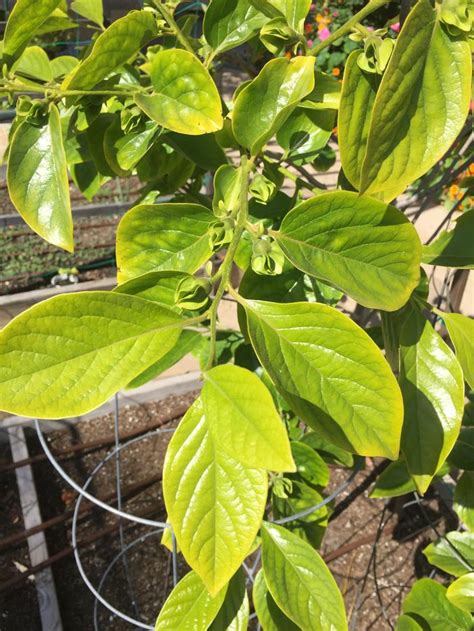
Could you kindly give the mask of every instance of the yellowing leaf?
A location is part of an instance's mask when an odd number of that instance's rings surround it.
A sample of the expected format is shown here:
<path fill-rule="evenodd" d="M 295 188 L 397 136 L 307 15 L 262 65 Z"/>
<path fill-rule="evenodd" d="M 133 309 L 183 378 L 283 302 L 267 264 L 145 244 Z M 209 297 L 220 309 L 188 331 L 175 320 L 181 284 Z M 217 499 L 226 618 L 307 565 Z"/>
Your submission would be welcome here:
<path fill-rule="evenodd" d="M 267 494 L 267 473 L 262 469 L 246 467 L 222 450 L 220 444 L 214 441 L 202 402 L 199 398 L 191 407 L 181 421 L 168 446 L 163 470 L 163 492 L 169 520 L 173 527 L 178 544 L 187 562 L 202 579 L 211 595 L 217 594 L 233 575 L 249 552 L 253 544 L 262 520 Z"/>
<path fill-rule="evenodd" d="M 173 347 L 185 322 L 179 315 L 165 307 L 137 297 L 98 291 L 59 295 L 36 305 L 19 315 L 0 332 L 0 406 L 2 410 L 19 415 L 53 419 L 82 415 L 98 407 L 139 373 Z"/>
<path fill-rule="evenodd" d="M 224 600 L 226 593 L 225 588 L 213 597 L 208 592 L 202 581 L 196 573 L 191 570 L 174 588 L 164 604 L 156 621 L 155 631 L 186 631 L 202 629 L 206 629 L 216 616 Z"/>
<path fill-rule="evenodd" d="M 135 98 L 137 105 L 153 120 L 165 128 L 175 132 L 191 135 L 199 135 L 217 131 L 223 127 L 222 109 L 219 93 L 208 71 L 196 57 L 187 51 L 179 49 L 172 49 L 159 52 L 153 58 L 150 69 L 150 74 L 154 93 L 150 96 L 138 94 Z"/>
<path fill-rule="evenodd" d="M 40 124 L 34 124 L 25 119 L 16 129 L 11 143 L 7 171 L 7 179 L 10 198 L 18 211 L 31 228 L 47 241 L 70 252 L 74 250 L 72 217 L 69 194 L 69 185 L 59 112 L 55 105 L 51 105 L 47 118 Z"/>
<path fill-rule="evenodd" d="M 375 99 L 361 177 L 361 191 L 370 194 L 391 190 L 394 197 L 433 166 L 451 146 L 463 126 L 469 110 L 471 75 L 471 59 L 469 43 L 461 38 L 451 37 L 439 22 L 429 0 L 420 0 L 411 11 L 400 33 Z"/>
<path fill-rule="evenodd" d="M 290 445 L 285 426 L 276 409 L 270 392 L 258 377 L 250 371 L 240 367 L 231 365 L 216 366 L 204 374 L 205 381 L 201 396 L 205 412 L 213 438 L 220 448 L 246 466 L 254 467 L 257 462 L 259 467 L 274 471 L 295 471 L 295 465 L 291 454 Z"/>

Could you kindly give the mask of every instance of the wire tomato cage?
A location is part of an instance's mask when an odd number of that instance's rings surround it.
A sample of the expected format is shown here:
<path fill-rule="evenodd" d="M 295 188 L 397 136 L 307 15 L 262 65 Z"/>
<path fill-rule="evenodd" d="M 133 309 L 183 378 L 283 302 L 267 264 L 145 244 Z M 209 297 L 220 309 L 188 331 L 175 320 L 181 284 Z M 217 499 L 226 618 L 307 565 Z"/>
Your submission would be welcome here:
<path fill-rule="evenodd" d="M 124 451 L 142 441 L 161 435 L 173 433 L 174 428 L 160 427 L 130 439 L 122 440 L 120 434 L 120 404 L 117 394 L 114 400 L 114 445 L 94 467 L 83 484 L 78 483 L 66 472 L 52 452 L 41 427 L 41 422 L 36 419 L 34 423 L 39 442 L 48 460 L 62 479 L 77 492 L 72 521 L 71 539 L 74 556 L 78 571 L 83 581 L 94 597 L 93 621 L 95 631 L 99 631 L 99 605 L 103 606 L 116 617 L 140 629 L 154 629 L 154 624 L 142 616 L 135 595 L 135 587 L 129 564 L 129 555 L 135 547 L 152 539 L 161 537 L 166 529 L 170 528 L 172 547 L 171 551 L 172 583 L 173 587 L 178 583 L 178 553 L 176 539 L 170 524 L 138 515 L 124 510 L 123 476 L 121 458 Z M 119 521 L 118 528 L 119 550 L 108 563 L 95 585 L 86 572 L 82 559 L 82 545 L 78 536 L 79 518 L 84 500 L 89 501 L 95 506 L 117 517 Z M 123 567 L 129 596 L 134 616 L 129 615 L 115 606 L 104 594 L 104 589 L 113 571 L 121 563 Z M 90 491 L 95 478 L 109 462 L 115 465 L 116 507 L 97 497 Z M 307 517 L 329 503 L 349 487 L 356 477 L 361 467 L 356 466 L 342 483 L 330 494 L 318 503 L 296 513 L 274 520 L 278 524 L 284 524 Z M 243 566 L 247 576 L 247 584 L 252 585 L 262 559 L 258 551 L 252 560 L 247 559 Z M 124 533 L 124 526 L 126 522 L 149 528 L 149 532 L 143 533 L 126 543 Z"/>

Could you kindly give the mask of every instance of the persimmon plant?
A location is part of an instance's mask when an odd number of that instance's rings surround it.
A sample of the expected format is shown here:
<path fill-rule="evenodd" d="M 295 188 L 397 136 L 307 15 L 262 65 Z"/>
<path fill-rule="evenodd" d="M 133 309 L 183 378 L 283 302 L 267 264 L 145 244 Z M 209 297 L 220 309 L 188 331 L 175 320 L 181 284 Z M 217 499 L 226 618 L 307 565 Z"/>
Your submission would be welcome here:
<path fill-rule="evenodd" d="M 176 585 L 157 618 L 156 630 L 246 629 L 250 607 L 241 564 L 261 547 L 262 567 L 253 585 L 252 604 L 263 630 L 346 630 L 347 624 L 342 595 L 318 551 L 330 514 L 330 506 L 321 503 L 329 477 L 328 462 L 353 468 L 365 455 L 393 460 L 375 485 L 373 497 L 390 497 L 415 489 L 423 495 L 433 480 L 453 467 L 462 470 L 454 502 L 466 530 L 431 546 L 426 555 L 458 579 L 447 589 L 428 579 L 418 582 L 405 602 L 398 629 L 471 629 L 473 550 L 473 421 L 462 426 L 466 384 L 474 389 L 474 321 L 430 306 L 422 263 L 459 268 L 474 267 L 474 211 L 465 212 L 452 228 L 424 247 L 413 224 L 392 202 L 445 155 L 464 125 L 469 111 L 471 66 L 469 42 L 472 14 L 465 0 L 415 1 L 395 41 L 385 44 L 385 29 L 369 32 L 362 21 L 386 2 L 373 0 L 326 39 L 309 49 L 303 31 L 310 0 L 212 0 L 206 10 L 201 39 L 191 37 L 190 18 L 178 18 L 178 2 L 153 0 L 105 28 L 99 0 L 75 0 L 72 8 L 91 22 L 96 34 L 79 59 L 65 55 L 51 60 L 32 40 L 68 17 L 64 0 L 17 0 L 4 32 L 0 93 L 18 99 L 7 153 L 9 193 L 20 215 L 41 238 L 71 253 L 74 244 L 68 176 L 89 199 L 112 177 L 139 176 L 142 198 L 122 219 L 117 230 L 118 285 L 115 290 L 59 295 L 24 311 L 0 332 L 0 409 L 14 414 L 51 419 L 84 414 L 102 404 L 121 388 L 142 385 L 192 350 L 201 357 L 203 389 L 172 435 L 164 462 L 163 489 L 170 528 L 191 571 Z M 222 58 L 249 40 L 267 61 L 230 95 L 220 94 L 214 79 Z M 361 46 L 349 55 L 342 83 L 314 68 L 316 57 L 332 43 L 350 35 Z M 341 168 L 336 189 L 325 193 L 306 167 L 324 168 L 328 143 L 337 123 Z M 381 332 L 367 331 L 335 307 L 342 297 L 379 313 Z M 230 332 L 220 326 L 219 307 L 224 296 L 237 302 L 240 331 Z M 235 264 L 244 272 L 238 288 L 230 280 Z M 293 194 L 282 191 L 284 178 L 292 178 Z M 441 321 L 449 334 L 451 346 L 438 333 Z M 202 185 L 211 173 L 214 186 Z"/>

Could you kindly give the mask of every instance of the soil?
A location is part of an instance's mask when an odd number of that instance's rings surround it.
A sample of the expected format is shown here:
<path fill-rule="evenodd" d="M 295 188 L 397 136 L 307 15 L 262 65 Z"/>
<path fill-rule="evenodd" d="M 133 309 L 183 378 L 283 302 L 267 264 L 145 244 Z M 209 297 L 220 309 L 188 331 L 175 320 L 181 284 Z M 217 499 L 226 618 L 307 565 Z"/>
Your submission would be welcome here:
<path fill-rule="evenodd" d="M 75 251 L 72 255 L 49 244 L 36 235 L 26 224 L 22 224 L 0 229 L 0 295 L 11 294 L 50 286 L 52 277 L 57 273 L 59 268 L 77 268 L 79 282 L 114 276 L 116 272 L 115 261 L 115 234 L 120 215 L 115 215 L 74 219 Z M 132 207 L 140 185 L 136 177 L 124 179 L 117 178 L 105 184 L 100 192 L 90 203 L 72 183 L 70 188 L 72 208 L 94 204 L 109 204 L 115 202 L 129 202 Z M 0 181 L 0 215 L 16 214 L 16 210 L 11 203 L 5 181 Z"/>
<path fill-rule="evenodd" d="M 367 496 L 380 463 L 369 460 L 347 490 L 338 496 L 332 519 L 321 548 L 321 554 L 326 558 L 336 557 L 328 563 L 343 593 L 353 630 L 388 631 L 397 619 L 403 598 L 416 578 L 433 574 L 433 570 L 421 553 L 422 548 L 437 537 L 425 519 L 431 520 L 441 532 L 457 527 L 453 515 L 435 493 L 424 500 L 425 515 L 413 501 L 413 495 L 388 501 L 371 499 Z M 114 606 L 129 616 L 142 619 L 152 624 L 172 585 L 171 554 L 160 544 L 161 530 L 122 521 L 125 545 L 137 542 L 127 555 L 127 569 L 121 559 L 112 568 L 100 592 Z M 163 426 L 162 431 L 141 439 L 122 450 L 120 462 L 124 496 L 123 510 L 166 521 L 160 482 L 164 452 L 172 429 L 178 424 L 176 420 Z M 101 605 L 97 605 L 97 626 L 94 628 L 94 598 L 80 577 L 74 558 L 70 555 L 52 565 L 64 629 L 68 631 L 86 631 L 90 629 L 129 631 L 138 628 L 117 618 Z M 80 555 L 86 574 L 96 587 L 107 568 L 120 551 L 120 530 L 116 528 L 92 544 L 86 545 L 86 537 L 119 524 L 114 516 L 97 508 L 80 519 L 77 532 Z M 0 595 L 0 631 L 36 631 L 40 629 L 39 614 L 34 583 L 28 579 L 21 586 Z M 76 494 L 55 472 L 47 460 L 33 464 L 43 521 L 74 507 Z M 184 397 L 171 397 L 161 402 L 123 407 L 120 411 L 120 432 L 124 433 L 145 428 L 193 401 L 196 392 Z M 114 415 L 108 415 L 92 421 L 79 423 L 65 430 L 46 434 L 52 450 L 65 450 L 68 446 L 113 436 Z M 3 498 L 0 515 L 0 539 L 22 529 L 22 521 L 14 473 L 0 475 L 0 488 Z M 110 450 L 106 447 L 61 461 L 61 465 L 72 478 L 82 484 Z M 115 489 L 115 459 L 98 471 L 89 489 L 91 493 L 110 502 Z M 19 572 L 13 561 L 29 566 L 26 544 L 0 553 L 0 582 L 16 577 Z M 50 557 L 71 545 L 71 524 L 70 520 L 46 530 Z M 348 477 L 349 471 L 332 468 L 329 489 L 335 489 Z M 28 437 L 30 455 L 42 453 L 35 434 Z M 150 478 L 151 484 L 132 497 L 126 493 L 132 487 Z M 179 555 L 178 576 L 189 570 Z M 5 447 L 0 455 L 0 464 L 10 461 Z M 132 587 L 135 606 L 131 601 L 128 579 Z M 348 551 L 348 543 L 356 547 Z"/>

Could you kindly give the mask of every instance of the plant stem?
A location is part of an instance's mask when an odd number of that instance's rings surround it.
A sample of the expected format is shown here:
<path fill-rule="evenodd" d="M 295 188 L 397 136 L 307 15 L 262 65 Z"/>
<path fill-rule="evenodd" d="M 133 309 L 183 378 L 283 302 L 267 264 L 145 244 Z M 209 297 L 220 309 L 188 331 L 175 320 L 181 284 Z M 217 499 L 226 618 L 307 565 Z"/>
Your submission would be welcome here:
<path fill-rule="evenodd" d="M 324 49 L 343 36 L 347 33 L 351 31 L 353 27 L 364 19 L 369 15 L 389 2 L 386 0 L 370 0 L 365 7 L 364 7 L 344 24 L 327 38 L 311 50 L 310 54 L 314 56 L 320 53 Z"/>
<path fill-rule="evenodd" d="M 137 91 L 142 92 L 146 92 L 147 90 L 138 86 L 133 91 L 127 90 L 61 90 L 60 87 L 42 86 L 34 86 L 18 84 L 11 84 L 7 86 L 0 84 L 0 92 L 17 93 L 35 93 L 44 95 L 45 94 L 50 93 L 57 97 L 70 96 L 86 96 L 90 95 L 111 96 L 128 96 L 132 95 Z"/>
<path fill-rule="evenodd" d="M 216 340 L 217 318 L 218 307 L 229 282 L 233 264 L 233 260 L 241 237 L 246 225 L 248 217 L 248 177 L 250 165 L 247 160 L 247 156 L 243 155 L 241 158 L 240 205 L 233 237 L 219 271 L 220 281 L 209 313 L 210 317 L 210 349 L 208 362 L 206 368 L 207 371 L 214 365 L 216 353 Z"/>
<path fill-rule="evenodd" d="M 159 1 L 155 1 L 155 5 L 176 36 L 176 37 L 181 44 L 187 51 L 196 56 L 196 54 L 189 40 L 179 27 L 176 22 L 171 12 Z"/>

